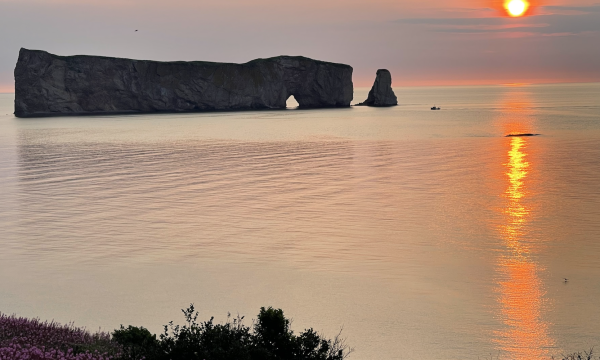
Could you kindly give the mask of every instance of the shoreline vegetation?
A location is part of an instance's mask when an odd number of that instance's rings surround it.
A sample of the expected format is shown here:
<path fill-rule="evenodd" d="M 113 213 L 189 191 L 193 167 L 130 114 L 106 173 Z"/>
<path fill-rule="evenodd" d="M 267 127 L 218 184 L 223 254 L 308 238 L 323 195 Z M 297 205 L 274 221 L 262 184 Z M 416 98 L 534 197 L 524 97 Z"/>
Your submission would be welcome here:
<path fill-rule="evenodd" d="M 244 325 L 244 317 L 232 317 L 229 313 L 225 323 L 215 324 L 212 316 L 208 321 L 198 322 L 198 313 L 192 303 L 187 309 L 182 309 L 185 320 L 184 325 L 175 325 L 173 321 L 164 326 L 164 332 L 158 336 L 141 326 L 122 326 L 111 333 L 103 332 L 92 333 L 84 328 L 76 327 L 71 323 L 63 325 L 58 323 L 20 317 L 0 313 L 0 360 L 344 360 L 354 351 L 341 336 L 341 331 L 332 339 L 328 339 L 310 328 L 297 335 L 290 328 L 291 320 L 286 318 L 282 309 L 262 308 L 251 326 Z M 577 352 L 550 359 L 555 360 L 600 360 L 593 348 L 588 351 Z"/>
<path fill-rule="evenodd" d="M 232 317 L 229 313 L 226 323 L 215 324 L 213 318 L 203 322 L 198 322 L 198 314 L 192 303 L 188 308 L 182 310 L 186 322 L 182 325 L 175 325 L 172 321 L 165 325 L 163 333 L 158 336 L 141 326 L 122 326 L 111 333 L 103 332 L 91 333 L 85 329 L 76 327 L 71 323 L 64 325 L 57 323 L 0 314 L 0 360 L 183 360 L 342 360 L 347 358 L 353 351 L 341 336 L 341 331 L 332 339 L 326 338 L 311 328 L 305 330 L 297 335 L 291 330 L 291 320 L 286 318 L 282 310 L 262 307 L 257 317 L 250 326 L 244 325 L 244 317 Z"/>

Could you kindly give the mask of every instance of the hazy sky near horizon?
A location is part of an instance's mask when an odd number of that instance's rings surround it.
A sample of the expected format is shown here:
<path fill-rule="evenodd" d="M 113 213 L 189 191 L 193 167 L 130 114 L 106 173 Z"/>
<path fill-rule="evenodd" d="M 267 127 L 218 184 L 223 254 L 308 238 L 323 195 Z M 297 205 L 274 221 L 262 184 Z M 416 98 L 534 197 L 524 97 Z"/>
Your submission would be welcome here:
<path fill-rule="evenodd" d="M 0 0 L 0 91 L 12 91 L 14 84 L 13 70 L 21 47 L 45 50 L 62 55 L 87 54 L 158 60 L 201 60 L 225 62 L 245 62 L 256 58 L 280 55 L 302 55 L 321 60 L 345 63 L 354 67 L 355 86 L 371 86 L 377 68 L 391 69 L 395 86 L 541 82 L 600 81 L 600 0 L 533 0 L 529 17 L 507 18 L 500 0 L 368 0 L 218 0 Z"/>

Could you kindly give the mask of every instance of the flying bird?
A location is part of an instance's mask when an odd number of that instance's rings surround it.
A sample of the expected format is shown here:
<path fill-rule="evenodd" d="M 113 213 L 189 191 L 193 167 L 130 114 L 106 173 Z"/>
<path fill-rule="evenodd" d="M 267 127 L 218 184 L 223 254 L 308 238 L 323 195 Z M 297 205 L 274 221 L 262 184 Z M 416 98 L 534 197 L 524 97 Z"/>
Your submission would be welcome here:
<path fill-rule="evenodd" d="M 138 32 L 138 30 L 135 30 L 135 32 Z"/>
<path fill-rule="evenodd" d="M 564 281 L 565 283 L 569 281 L 568 280 L 567 278 L 564 278 Z"/>

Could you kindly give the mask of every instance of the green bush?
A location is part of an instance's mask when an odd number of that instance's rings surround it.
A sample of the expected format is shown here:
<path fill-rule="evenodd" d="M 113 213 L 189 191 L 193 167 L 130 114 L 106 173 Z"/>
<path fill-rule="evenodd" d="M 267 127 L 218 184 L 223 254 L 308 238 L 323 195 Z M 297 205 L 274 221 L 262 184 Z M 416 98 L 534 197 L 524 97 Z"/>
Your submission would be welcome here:
<path fill-rule="evenodd" d="M 130 325 L 125 329 L 122 324 L 120 328 L 112 333 L 113 340 L 122 346 L 122 358 L 136 360 L 150 359 L 159 353 L 159 343 L 156 338 L 156 335 L 151 334 L 145 327 L 135 327 Z"/>
<path fill-rule="evenodd" d="M 113 339 L 123 347 L 123 359 L 146 360 L 314 360 L 344 360 L 352 351 L 338 335 L 333 339 L 325 339 L 311 328 L 296 336 L 290 328 L 290 320 L 285 317 L 282 309 L 262 308 L 252 328 L 243 324 L 243 317 L 232 318 L 228 314 L 228 320 L 223 324 L 214 324 L 214 317 L 205 322 L 198 323 L 198 315 L 192 303 L 188 309 L 184 309 L 185 324 L 181 326 L 170 323 L 164 327 L 164 332 L 158 340 L 146 329 L 131 326 L 117 330 L 113 333 Z"/>

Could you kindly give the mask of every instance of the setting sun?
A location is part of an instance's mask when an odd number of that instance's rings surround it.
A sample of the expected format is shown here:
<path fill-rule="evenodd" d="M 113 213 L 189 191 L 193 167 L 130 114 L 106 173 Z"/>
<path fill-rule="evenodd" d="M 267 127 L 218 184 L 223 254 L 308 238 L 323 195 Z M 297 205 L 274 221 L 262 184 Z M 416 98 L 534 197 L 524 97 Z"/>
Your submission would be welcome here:
<path fill-rule="evenodd" d="M 529 7 L 529 3 L 525 0 L 509 0 L 505 2 L 505 7 L 508 12 L 509 15 L 513 17 L 517 17 L 521 16 L 526 12 Z"/>

